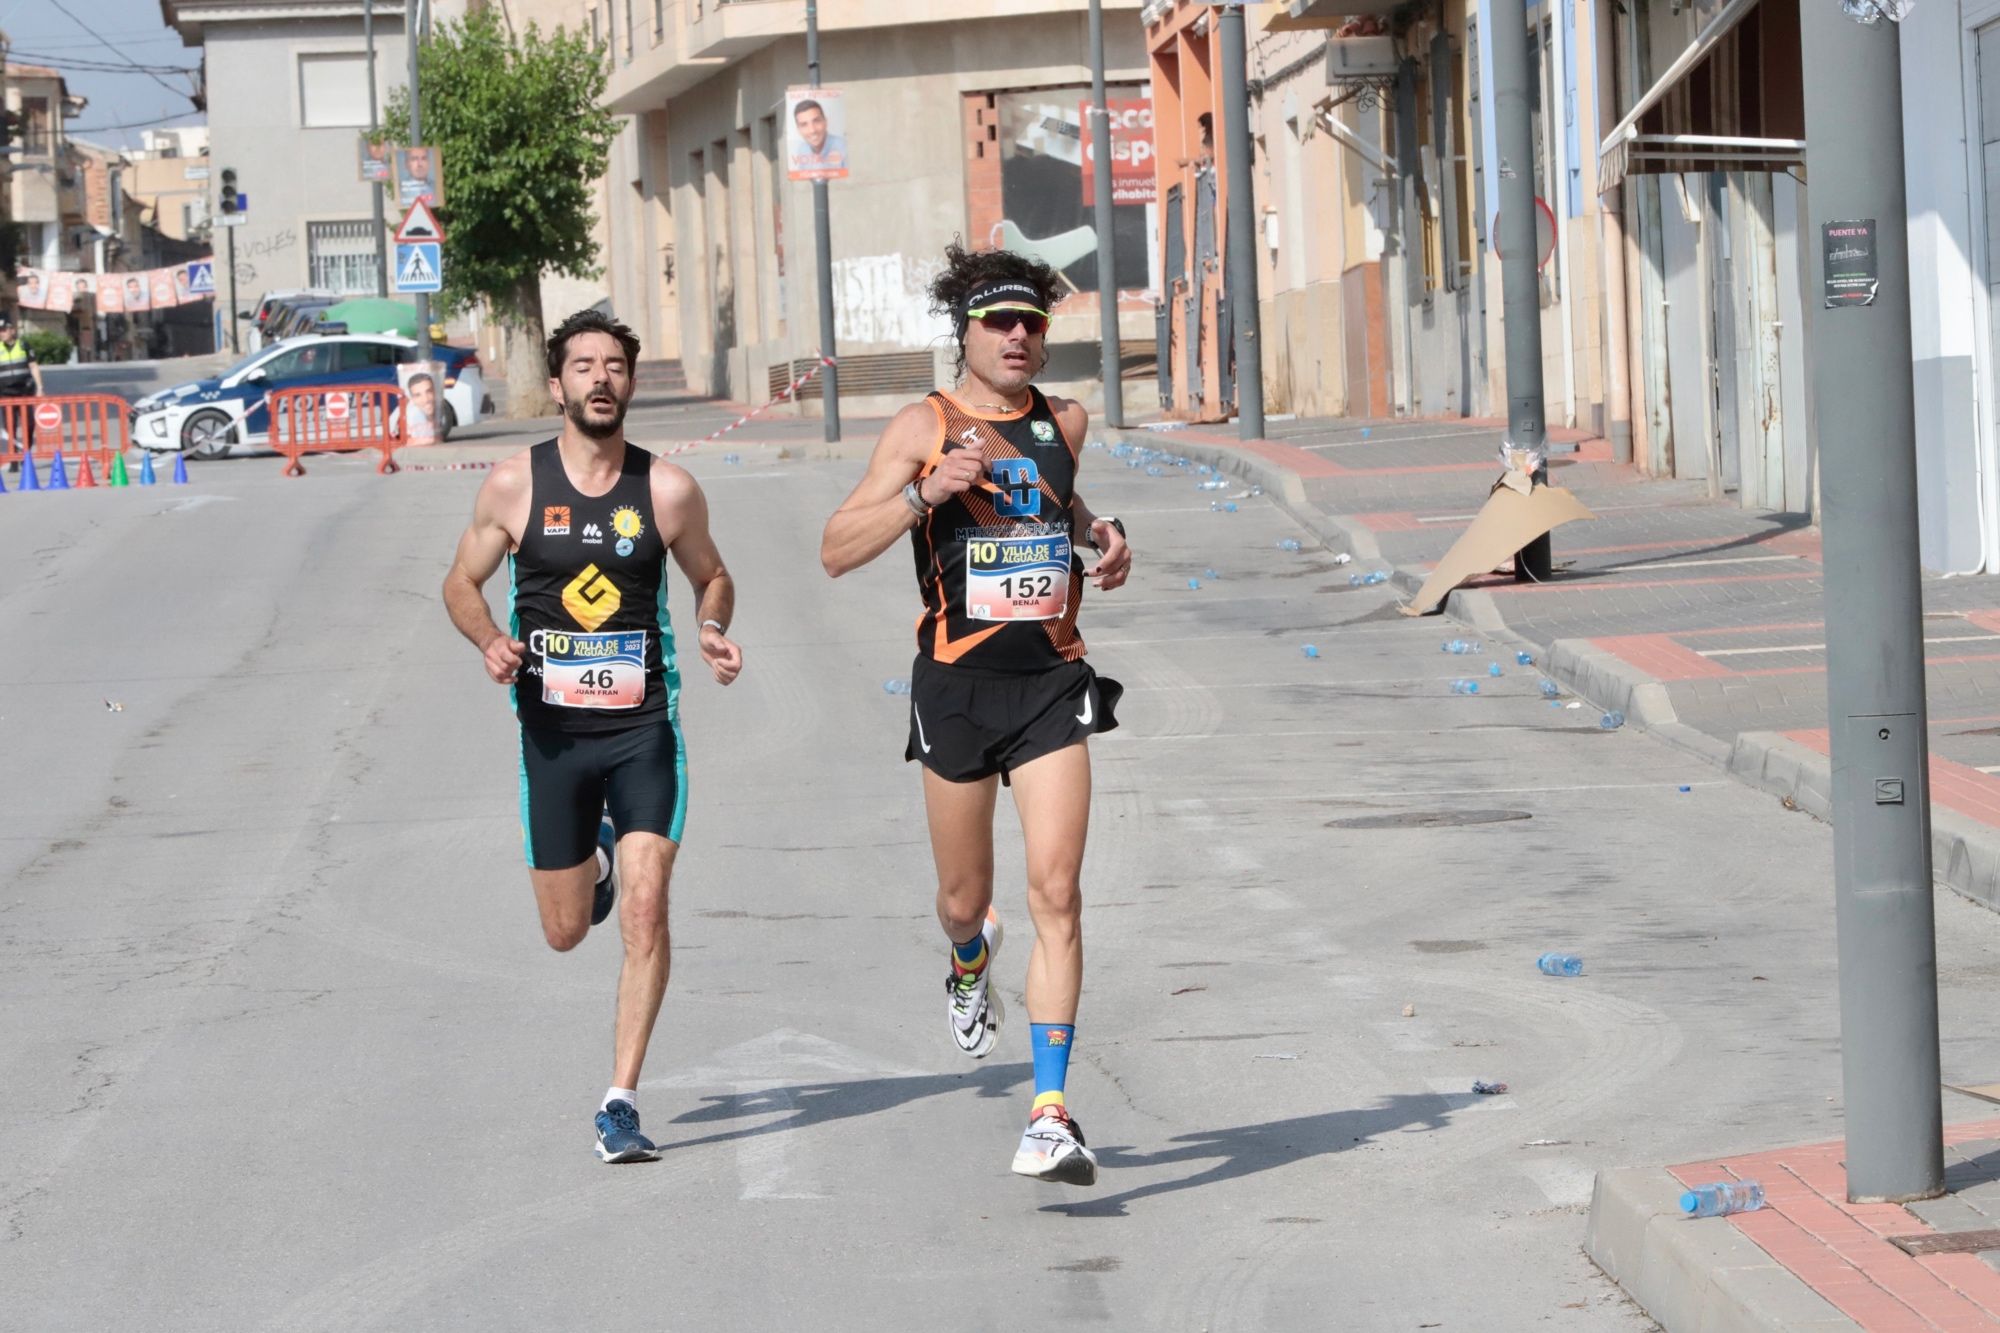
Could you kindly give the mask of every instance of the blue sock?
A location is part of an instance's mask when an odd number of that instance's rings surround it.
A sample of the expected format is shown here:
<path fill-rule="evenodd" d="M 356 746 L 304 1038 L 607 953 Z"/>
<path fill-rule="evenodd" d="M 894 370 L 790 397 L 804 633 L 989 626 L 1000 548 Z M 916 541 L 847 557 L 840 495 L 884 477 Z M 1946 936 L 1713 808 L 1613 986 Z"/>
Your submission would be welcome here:
<path fill-rule="evenodd" d="M 954 956 L 962 971 L 975 971 L 983 967 L 987 950 L 983 929 L 965 943 L 957 943 L 953 945 Z"/>
<path fill-rule="evenodd" d="M 1073 1024 L 1030 1024 L 1036 1095 L 1032 1111 L 1037 1112 L 1048 1106 L 1064 1107 L 1064 1089 L 1075 1028 Z"/>

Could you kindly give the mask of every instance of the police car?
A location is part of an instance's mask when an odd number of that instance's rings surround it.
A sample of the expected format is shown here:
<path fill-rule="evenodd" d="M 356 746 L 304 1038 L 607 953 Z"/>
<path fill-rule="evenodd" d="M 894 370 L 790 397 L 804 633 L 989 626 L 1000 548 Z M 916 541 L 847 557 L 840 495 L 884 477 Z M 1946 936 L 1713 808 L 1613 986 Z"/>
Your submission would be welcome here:
<path fill-rule="evenodd" d="M 215 377 L 173 387 L 141 398 L 133 406 L 133 439 L 140 447 L 157 452 L 185 452 L 197 458 L 219 458 L 237 447 L 254 448 L 269 445 L 268 393 L 294 387 L 396 385 L 398 365 L 416 362 L 419 345 L 412 339 L 386 334 L 323 334 L 290 338 L 265 347 Z M 447 438 L 457 425 L 475 423 L 491 411 L 478 356 L 472 350 L 438 344 L 432 354 L 444 367 L 440 438 Z"/>

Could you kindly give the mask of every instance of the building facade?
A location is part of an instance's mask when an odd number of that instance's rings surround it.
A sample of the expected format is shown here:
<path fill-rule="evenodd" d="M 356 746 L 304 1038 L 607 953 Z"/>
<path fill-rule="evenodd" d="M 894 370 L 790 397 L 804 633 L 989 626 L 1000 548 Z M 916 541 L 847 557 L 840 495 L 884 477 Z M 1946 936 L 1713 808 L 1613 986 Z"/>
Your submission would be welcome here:
<path fill-rule="evenodd" d="M 8 60 L 0 79 L 6 109 L 19 127 L 7 177 L 9 215 L 16 228 L 20 249 L 16 260 L 23 267 L 54 271 L 78 271 L 88 266 L 83 262 L 93 237 L 88 224 L 83 158 L 68 136 L 67 124 L 85 110 L 87 99 L 70 93 L 58 70 Z M 27 327 L 59 332 L 74 339 L 77 331 L 65 315 L 29 310 L 21 315 Z"/>

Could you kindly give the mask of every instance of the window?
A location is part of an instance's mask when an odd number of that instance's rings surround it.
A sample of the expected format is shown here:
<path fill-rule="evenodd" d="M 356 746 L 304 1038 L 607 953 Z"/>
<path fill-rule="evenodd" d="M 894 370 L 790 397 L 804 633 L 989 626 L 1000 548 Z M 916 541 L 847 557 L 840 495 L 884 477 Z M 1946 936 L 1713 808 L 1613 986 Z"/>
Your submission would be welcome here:
<path fill-rule="evenodd" d="M 366 221 L 308 223 L 309 282 L 311 286 L 346 294 L 375 292 L 377 288 L 377 256 L 371 222 Z"/>
<path fill-rule="evenodd" d="M 299 77 L 301 124 L 307 127 L 365 127 L 368 123 L 366 56 L 359 54 L 316 54 L 299 56 Z"/>
<path fill-rule="evenodd" d="M 22 151 L 26 156 L 47 157 L 54 151 L 48 99 L 44 97 L 22 97 L 21 102 L 22 132 Z"/>

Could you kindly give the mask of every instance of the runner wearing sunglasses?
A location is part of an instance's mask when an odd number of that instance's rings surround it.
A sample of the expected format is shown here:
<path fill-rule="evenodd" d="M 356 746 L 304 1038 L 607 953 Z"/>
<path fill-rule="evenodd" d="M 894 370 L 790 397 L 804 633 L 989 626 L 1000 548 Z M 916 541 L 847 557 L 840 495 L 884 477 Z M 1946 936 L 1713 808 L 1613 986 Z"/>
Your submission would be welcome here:
<path fill-rule="evenodd" d="M 1001 998 L 988 982 L 1003 932 L 993 910 L 993 828 L 998 786 L 1011 785 L 1025 840 L 1029 912 L 1036 932 L 1025 985 L 1036 1095 L 1012 1170 L 1023 1175 L 1082 1186 L 1095 1183 L 1097 1164 L 1065 1102 L 1065 1081 L 1082 978 L 1080 875 L 1090 804 L 1089 736 L 1113 729 L 1122 687 L 1090 669 L 1076 624 L 1085 579 L 1108 591 L 1125 583 L 1132 562 L 1121 521 L 1094 513 L 1074 488 L 1088 413 L 1075 401 L 1044 396 L 1031 382 L 1047 361 L 1045 338 L 1059 279 L 1046 264 L 1006 251 L 970 253 L 953 244 L 930 291 L 934 312 L 951 316 L 958 345 L 959 386 L 901 409 L 878 442 L 862 480 L 826 524 L 821 561 L 833 577 L 867 564 L 908 532 L 924 608 L 918 622 L 906 759 L 920 761 L 937 881 L 936 910 L 951 946 L 947 992 L 952 1038 L 975 1060 L 994 1050 L 1002 1019 Z M 1087 568 L 1072 543 L 1089 544 L 1097 556 Z"/>

